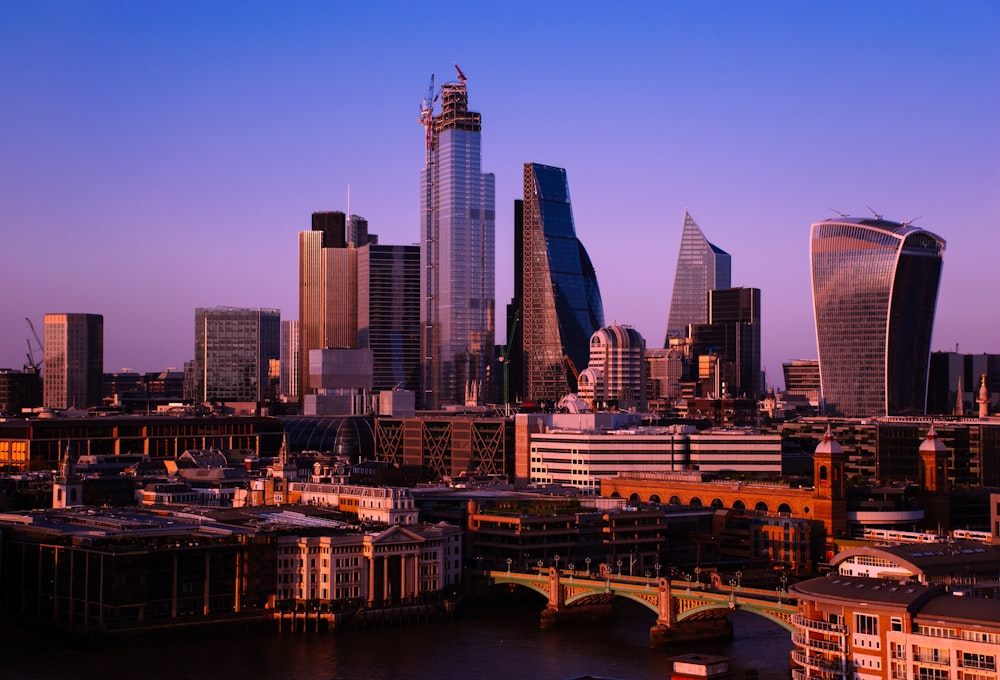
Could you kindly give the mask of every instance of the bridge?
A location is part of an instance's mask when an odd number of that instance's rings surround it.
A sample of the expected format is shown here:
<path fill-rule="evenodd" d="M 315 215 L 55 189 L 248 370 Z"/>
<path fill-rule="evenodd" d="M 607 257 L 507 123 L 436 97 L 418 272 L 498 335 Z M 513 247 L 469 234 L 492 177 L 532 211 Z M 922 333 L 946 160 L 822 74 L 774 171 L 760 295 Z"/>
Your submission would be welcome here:
<path fill-rule="evenodd" d="M 637 602 L 656 613 L 656 624 L 651 630 L 651 645 L 729 634 L 731 630 L 725 617 L 728 612 L 738 610 L 754 613 L 772 621 L 791 632 L 795 630 L 790 618 L 797 613 L 797 601 L 782 591 L 742 587 L 733 584 L 727 589 L 718 581 L 706 584 L 663 578 L 647 578 L 604 573 L 561 570 L 554 567 L 527 573 L 508 570 L 488 570 L 483 573 L 494 585 L 509 584 L 524 587 L 539 593 L 548 600 L 547 608 L 542 614 L 542 626 L 546 627 L 546 619 L 573 618 L 574 608 L 581 610 L 588 605 L 608 604 L 617 596 Z"/>

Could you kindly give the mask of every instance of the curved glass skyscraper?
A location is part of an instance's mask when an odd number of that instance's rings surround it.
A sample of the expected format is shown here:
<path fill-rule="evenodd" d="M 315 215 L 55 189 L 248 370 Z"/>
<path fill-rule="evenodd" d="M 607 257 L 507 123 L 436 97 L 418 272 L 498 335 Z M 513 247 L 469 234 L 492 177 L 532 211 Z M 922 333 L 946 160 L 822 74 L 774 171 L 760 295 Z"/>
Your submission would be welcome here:
<path fill-rule="evenodd" d="M 528 401 L 557 400 L 578 387 L 574 371 L 586 368 L 589 357 L 589 345 L 592 334 L 604 325 L 603 307 L 595 270 L 585 249 L 576 236 L 570 201 L 566 171 L 562 168 L 525 163 L 523 177 L 524 196 L 521 210 L 515 210 L 521 224 L 516 224 L 516 246 L 515 299 L 520 301 L 520 353 L 521 397 Z"/>
<path fill-rule="evenodd" d="M 936 235 L 910 225 L 878 219 L 846 218 L 813 223 L 811 237 L 811 267 L 822 398 L 827 414 L 851 417 L 924 414 L 925 410 L 930 343 L 945 241 Z"/>

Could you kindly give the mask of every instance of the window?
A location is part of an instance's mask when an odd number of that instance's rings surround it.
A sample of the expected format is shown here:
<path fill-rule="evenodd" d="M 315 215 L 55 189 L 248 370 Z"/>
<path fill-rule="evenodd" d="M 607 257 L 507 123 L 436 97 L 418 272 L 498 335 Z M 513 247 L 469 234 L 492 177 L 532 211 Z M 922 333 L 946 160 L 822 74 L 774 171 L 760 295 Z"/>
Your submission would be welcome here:
<path fill-rule="evenodd" d="M 891 617 L 891 630 L 895 632 L 900 632 L 903 630 L 902 625 L 902 619 L 898 617 Z"/>
<path fill-rule="evenodd" d="M 855 614 L 855 632 L 859 634 L 870 635 L 878 635 L 878 618 L 874 616 L 859 614 Z"/>

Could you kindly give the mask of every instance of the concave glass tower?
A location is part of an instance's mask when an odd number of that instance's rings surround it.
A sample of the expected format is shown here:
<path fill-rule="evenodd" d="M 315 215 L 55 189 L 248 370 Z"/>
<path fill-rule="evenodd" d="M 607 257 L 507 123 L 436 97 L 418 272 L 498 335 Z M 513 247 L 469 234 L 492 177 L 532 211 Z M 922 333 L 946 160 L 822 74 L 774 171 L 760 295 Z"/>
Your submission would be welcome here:
<path fill-rule="evenodd" d="M 925 413 L 930 344 L 937 293 L 940 280 L 945 241 L 934 234 L 914 226 L 881 219 L 842 218 L 812 224 L 811 247 L 812 284 L 823 403 L 826 414 L 850 417 L 869 417 L 889 415 L 917 415 Z"/>

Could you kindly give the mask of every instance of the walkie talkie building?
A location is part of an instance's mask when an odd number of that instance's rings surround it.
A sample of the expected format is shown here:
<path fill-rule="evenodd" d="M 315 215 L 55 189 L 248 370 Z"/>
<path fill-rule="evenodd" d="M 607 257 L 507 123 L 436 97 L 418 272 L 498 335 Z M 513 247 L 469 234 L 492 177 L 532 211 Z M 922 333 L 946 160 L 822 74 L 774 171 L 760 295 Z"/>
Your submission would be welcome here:
<path fill-rule="evenodd" d="M 814 223 L 811 232 L 811 260 L 813 297 L 820 370 L 822 400 L 826 414 L 850 417 L 868 417 L 890 415 L 917 415 L 925 412 L 930 342 L 945 241 L 934 234 L 911 225 L 878 219 L 845 218 Z"/>

